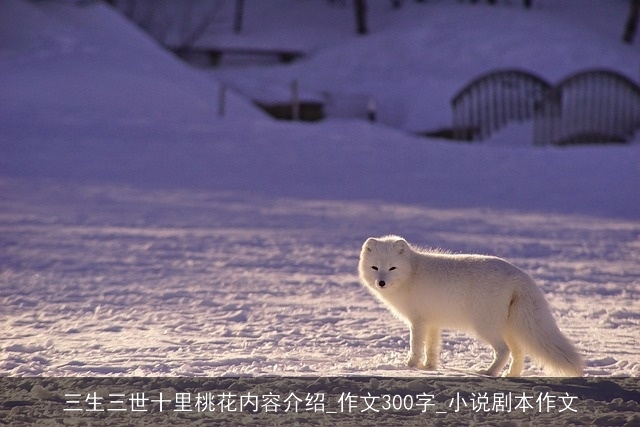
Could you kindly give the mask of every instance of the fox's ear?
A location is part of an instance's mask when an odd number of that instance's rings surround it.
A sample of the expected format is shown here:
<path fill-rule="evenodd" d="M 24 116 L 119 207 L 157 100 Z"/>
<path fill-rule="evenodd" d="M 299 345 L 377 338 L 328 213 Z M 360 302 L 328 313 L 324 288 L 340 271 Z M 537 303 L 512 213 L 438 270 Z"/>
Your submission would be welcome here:
<path fill-rule="evenodd" d="M 368 238 L 364 243 L 362 249 L 368 251 L 368 252 L 372 252 L 372 248 L 378 241 L 377 239 L 373 238 Z"/>
<path fill-rule="evenodd" d="M 404 253 L 408 245 L 407 241 L 401 238 L 393 242 L 394 249 L 396 249 L 397 253 L 400 254 Z"/>

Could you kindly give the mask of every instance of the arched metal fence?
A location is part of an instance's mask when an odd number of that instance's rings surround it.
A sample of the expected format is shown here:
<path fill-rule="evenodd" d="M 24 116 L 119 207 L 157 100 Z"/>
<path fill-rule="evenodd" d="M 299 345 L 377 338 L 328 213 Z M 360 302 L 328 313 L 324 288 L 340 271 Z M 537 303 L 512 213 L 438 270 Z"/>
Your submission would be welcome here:
<path fill-rule="evenodd" d="M 459 91 L 452 99 L 454 138 L 466 140 L 484 139 L 510 122 L 516 120 L 520 121 L 533 117 L 535 105 L 541 101 L 544 95 L 551 87 L 545 80 L 531 73 L 516 69 L 505 69 L 491 72 L 480 76 L 472 81 Z"/>
<path fill-rule="evenodd" d="M 533 140 L 536 145 L 604 142 L 624 142 L 629 140 L 640 127 L 640 86 L 623 75 L 614 71 L 599 69 L 580 72 L 566 78 L 554 87 L 540 77 L 525 71 L 514 69 L 506 69 L 484 74 L 472 81 L 459 91 L 452 99 L 453 121 L 453 138 L 463 140 L 483 140 L 510 122 L 533 119 Z"/>
<path fill-rule="evenodd" d="M 543 103 L 536 108 L 533 121 L 534 143 L 538 145 L 554 144 L 561 145 L 580 143 L 609 142 L 627 142 L 640 127 L 640 87 L 628 78 L 616 72 L 599 69 L 576 73 L 564 79 L 545 96 Z"/>

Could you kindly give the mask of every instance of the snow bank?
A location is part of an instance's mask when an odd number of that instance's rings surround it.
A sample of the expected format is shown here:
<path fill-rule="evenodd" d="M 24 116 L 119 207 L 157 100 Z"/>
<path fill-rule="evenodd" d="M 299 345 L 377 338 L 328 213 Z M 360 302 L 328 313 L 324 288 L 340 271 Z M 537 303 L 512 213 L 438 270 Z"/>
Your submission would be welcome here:
<path fill-rule="evenodd" d="M 53 2 L 36 5 L 18 0 L 9 0 L 0 4 L 0 13 L 8 25 L 2 27 L 0 41 L 0 84 L 2 90 L 2 114 L 9 128 L 19 128 L 43 121 L 54 127 L 64 123 L 91 123 L 114 130 L 123 124 L 140 123 L 151 126 L 156 122 L 172 122 L 176 124 L 216 122 L 217 118 L 217 101 L 219 85 L 193 71 L 157 46 L 154 41 L 108 7 L 99 3 L 80 8 L 66 6 Z M 245 101 L 229 94 L 227 113 L 242 117 L 261 117 L 260 113 Z"/>
<path fill-rule="evenodd" d="M 148 186 L 174 186 L 259 192 L 273 196 L 333 199 L 385 200 L 448 207 L 484 207 L 638 217 L 640 202 L 634 182 L 640 182 L 637 144 L 622 147 L 536 148 L 515 143 L 516 148 L 497 144 L 464 145 L 414 137 L 385 126 L 354 120 L 331 120 L 315 125 L 272 122 L 230 91 L 226 118 L 217 117 L 217 84 L 180 63 L 104 5 L 76 8 L 52 4 L 38 7 L 14 0 L 3 3 L 4 15 L 16 15 L 18 23 L 32 20 L 39 25 L 15 27 L 2 49 L 4 60 L 0 61 L 0 82 L 3 94 L 0 122 L 5 136 L 0 163 L 5 174 L 16 176 L 133 183 Z M 281 70 L 279 66 L 264 72 L 295 72 L 331 86 L 333 81 L 353 82 L 359 74 L 368 76 L 360 84 L 377 86 L 390 96 L 396 96 L 393 75 L 404 79 L 425 73 L 439 63 L 449 63 L 439 75 L 462 77 L 481 56 L 481 46 L 471 58 L 456 53 L 466 44 L 456 38 L 470 39 L 485 8 L 436 6 L 432 8 L 409 6 L 400 13 L 426 10 L 441 17 L 429 26 L 399 31 L 395 25 L 387 32 L 349 42 L 342 47 L 328 50 L 298 66 Z M 416 58 L 413 46 L 429 43 L 462 15 L 472 29 L 448 42 L 460 44 L 439 50 L 440 55 L 450 54 L 449 59 Z M 496 8 L 492 20 L 514 15 L 514 25 L 525 25 L 524 11 Z M 374 51 L 390 53 L 386 61 L 367 59 Z M 537 22 L 550 12 L 543 8 L 531 12 Z M 431 71 L 427 83 L 438 87 L 443 82 Z M 501 48 L 494 34 L 490 45 L 494 56 Z M 624 48 L 609 53 L 610 58 L 626 57 Z M 515 60 L 511 54 L 497 59 L 501 63 Z M 419 97 L 428 92 L 406 87 Z M 486 67 L 490 51 L 476 69 Z M 415 65 L 406 68 L 396 66 L 411 60 Z M 436 101 L 428 103 L 434 111 L 438 109 Z M 40 40 L 20 45 L 22 40 Z"/>

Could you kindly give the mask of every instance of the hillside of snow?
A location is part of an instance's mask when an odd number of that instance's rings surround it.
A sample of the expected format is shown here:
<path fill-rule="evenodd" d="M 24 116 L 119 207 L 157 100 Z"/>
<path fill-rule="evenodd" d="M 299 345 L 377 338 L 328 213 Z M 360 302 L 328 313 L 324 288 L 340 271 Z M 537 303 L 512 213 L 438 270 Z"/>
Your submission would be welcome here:
<path fill-rule="evenodd" d="M 366 237 L 395 233 L 419 245 L 503 256 L 533 275 L 544 291 L 559 325 L 586 358 L 586 376 L 640 376 L 640 295 L 640 143 L 565 147 L 533 147 L 526 126 L 515 126 L 485 143 L 469 144 L 419 137 L 411 133 L 450 125 L 450 97 L 470 79 L 492 68 L 520 66 L 554 81 L 586 67 L 614 68 L 638 82 L 638 41 L 629 47 L 619 40 L 627 2 L 603 0 L 535 0 L 533 10 L 523 10 L 518 1 L 471 5 L 455 1 L 406 2 L 401 10 L 391 10 L 388 2 L 370 2 L 370 36 L 354 35 L 351 10 L 308 1 L 247 2 L 244 32 L 236 37 L 223 28 L 218 38 L 226 43 L 266 44 L 306 50 L 307 58 L 290 65 L 229 63 L 208 71 L 187 66 L 106 5 L 94 3 L 79 7 L 52 2 L 2 1 L 0 5 L 0 376 L 180 376 L 297 375 L 466 376 L 486 368 L 492 357 L 488 346 L 461 332 L 445 331 L 439 371 L 426 373 L 404 367 L 409 332 L 358 283 L 356 269 L 359 250 Z M 303 94 L 334 101 L 333 115 L 319 123 L 276 122 L 255 107 L 251 99 L 286 99 L 291 79 L 298 79 Z M 377 100 L 380 122 L 371 124 L 361 118 L 362 107 L 371 96 Z M 218 115 L 220 82 L 229 86 L 225 116 Z M 524 375 L 543 376 L 545 371 L 528 361 Z M 297 25 L 284 26 L 283 15 Z M 311 19 L 314 31 L 303 30 Z"/>

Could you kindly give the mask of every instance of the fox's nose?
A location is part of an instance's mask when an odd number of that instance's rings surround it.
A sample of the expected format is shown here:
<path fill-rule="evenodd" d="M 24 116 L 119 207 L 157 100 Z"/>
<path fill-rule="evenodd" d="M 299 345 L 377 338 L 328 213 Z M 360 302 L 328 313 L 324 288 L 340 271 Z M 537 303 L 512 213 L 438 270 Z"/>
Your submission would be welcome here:
<path fill-rule="evenodd" d="M 386 282 L 384 280 L 380 280 L 378 283 L 378 286 L 382 288 L 384 288 L 386 286 Z"/>

